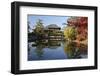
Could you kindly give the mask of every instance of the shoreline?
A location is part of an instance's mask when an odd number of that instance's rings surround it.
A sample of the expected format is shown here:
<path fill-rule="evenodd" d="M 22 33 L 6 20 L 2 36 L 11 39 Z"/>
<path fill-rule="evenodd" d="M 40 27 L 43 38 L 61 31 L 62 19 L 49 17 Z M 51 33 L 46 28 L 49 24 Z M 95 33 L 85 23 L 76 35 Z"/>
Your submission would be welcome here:
<path fill-rule="evenodd" d="M 74 40 L 71 42 L 77 42 L 75 43 L 81 44 L 88 45 L 88 40 L 78 41 L 80 40 Z"/>

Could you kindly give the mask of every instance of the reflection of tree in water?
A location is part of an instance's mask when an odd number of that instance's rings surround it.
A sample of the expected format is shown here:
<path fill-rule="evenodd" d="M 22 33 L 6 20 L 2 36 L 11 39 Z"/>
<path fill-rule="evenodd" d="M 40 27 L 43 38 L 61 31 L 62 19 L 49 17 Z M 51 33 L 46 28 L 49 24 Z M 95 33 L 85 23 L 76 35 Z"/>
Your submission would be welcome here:
<path fill-rule="evenodd" d="M 30 51 L 30 47 L 28 43 L 28 51 Z"/>
<path fill-rule="evenodd" d="M 76 43 L 72 42 L 66 42 L 64 45 L 64 50 L 68 57 L 68 59 L 77 58 L 81 58 L 80 55 L 80 51 L 79 47 L 76 47 Z"/>
<path fill-rule="evenodd" d="M 35 52 L 38 57 L 41 58 L 42 57 L 44 52 L 43 49 L 45 46 L 41 44 L 43 43 L 40 41 L 35 41 L 35 45 L 32 45 L 33 47 L 36 46 Z"/>
<path fill-rule="evenodd" d="M 44 51 L 43 49 L 46 48 L 55 49 L 59 47 L 60 46 L 60 42 L 59 41 L 49 40 L 48 41 L 44 40 L 37 40 L 33 42 L 32 47 L 36 47 L 35 52 L 40 59 L 43 55 Z"/>
<path fill-rule="evenodd" d="M 44 53 L 42 45 L 38 45 L 36 49 L 35 48 L 35 52 L 40 59 L 43 55 L 43 51 Z"/>
<path fill-rule="evenodd" d="M 32 46 L 32 47 L 36 47 L 34 51 L 36 55 L 37 55 L 39 59 L 43 57 L 45 51 L 43 50 L 46 48 L 48 48 L 52 50 L 52 49 L 56 49 L 55 50 L 59 47 L 63 47 L 64 49 L 65 54 L 66 54 L 68 59 L 72 59 L 81 58 L 86 58 L 87 56 L 87 45 L 85 46 L 81 44 L 78 44 L 74 42 L 61 41 L 47 40 L 37 40 L 33 42 L 31 43 L 33 43 Z"/>

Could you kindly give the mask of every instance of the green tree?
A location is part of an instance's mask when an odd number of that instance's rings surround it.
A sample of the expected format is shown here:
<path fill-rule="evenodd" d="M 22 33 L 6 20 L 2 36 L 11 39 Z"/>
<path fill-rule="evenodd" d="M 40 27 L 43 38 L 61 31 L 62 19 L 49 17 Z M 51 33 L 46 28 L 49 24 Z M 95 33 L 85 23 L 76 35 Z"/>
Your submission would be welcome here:
<path fill-rule="evenodd" d="M 29 21 L 27 22 L 28 26 L 28 34 L 30 31 L 31 27 L 30 26 L 30 22 Z"/>
<path fill-rule="evenodd" d="M 71 40 L 75 40 L 77 35 L 77 29 L 76 28 L 72 26 L 69 26 L 64 29 L 64 33 L 65 39 L 71 41 Z"/>
<path fill-rule="evenodd" d="M 36 26 L 34 32 L 39 35 L 42 35 L 44 32 L 44 27 L 42 22 L 43 21 L 39 19 L 36 23 Z"/>

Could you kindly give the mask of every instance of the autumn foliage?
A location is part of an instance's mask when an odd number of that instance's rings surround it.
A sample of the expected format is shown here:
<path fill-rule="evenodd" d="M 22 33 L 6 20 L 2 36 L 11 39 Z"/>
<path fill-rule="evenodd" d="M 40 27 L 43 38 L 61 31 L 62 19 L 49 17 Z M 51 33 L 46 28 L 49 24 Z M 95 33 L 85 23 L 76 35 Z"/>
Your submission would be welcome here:
<path fill-rule="evenodd" d="M 68 26 L 75 26 L 77 29 L 78 34 L 77 35 L 77 40 L 82 41 L 82 40 L 86 40 L 88 35 L 87 36 L 88 32 L 88 18 L 86 17 L 71 17 L 67 20 Z"/>

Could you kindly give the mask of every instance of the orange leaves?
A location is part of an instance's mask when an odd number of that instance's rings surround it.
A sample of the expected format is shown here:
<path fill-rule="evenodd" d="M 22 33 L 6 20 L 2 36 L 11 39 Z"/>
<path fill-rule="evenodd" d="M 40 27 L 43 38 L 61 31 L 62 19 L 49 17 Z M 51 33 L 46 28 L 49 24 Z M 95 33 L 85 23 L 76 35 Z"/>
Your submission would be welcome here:
<path fill-rule="evenodd" d="M 85 40 L 87 37 L 87 32 L 88 28 L 87 30 L 88 26 L 88 17 L 71 17 L 67 20 L 68 26 L 75 26 L 77 29 L 78 35 L 77 36 L 77 40 Z"/>

